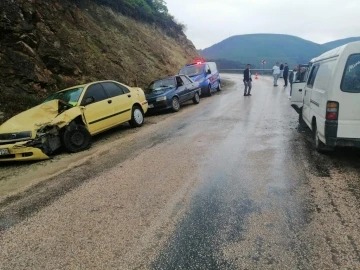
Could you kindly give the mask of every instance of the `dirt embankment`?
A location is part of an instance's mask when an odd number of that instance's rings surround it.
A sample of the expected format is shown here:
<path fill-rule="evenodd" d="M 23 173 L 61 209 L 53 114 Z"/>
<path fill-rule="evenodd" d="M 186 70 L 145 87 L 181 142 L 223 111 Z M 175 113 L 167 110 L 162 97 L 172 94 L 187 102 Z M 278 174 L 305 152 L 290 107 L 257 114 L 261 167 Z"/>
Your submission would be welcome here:
<path fill-rule="evenodd" d="M 0 4 L 0 33 L 1 37 L 0 48 L 0 123 L 7 118 L 36 104 L 51 92 L 77 84 L 94 80 L 113 79 L 132 85 L 137 81 L 138 85 L 143 87 L 155 78 L 175 73 L 179 67 L 197 54 L 195 47 L 181 31 L 177 37 L 170 37 L 161 28 L 129 18 L 118 13 L 107 7 L 99 5 L 89 0 L 68 1 L 40 0 L 33 1 L 25 0 L 2 0 Z"/>

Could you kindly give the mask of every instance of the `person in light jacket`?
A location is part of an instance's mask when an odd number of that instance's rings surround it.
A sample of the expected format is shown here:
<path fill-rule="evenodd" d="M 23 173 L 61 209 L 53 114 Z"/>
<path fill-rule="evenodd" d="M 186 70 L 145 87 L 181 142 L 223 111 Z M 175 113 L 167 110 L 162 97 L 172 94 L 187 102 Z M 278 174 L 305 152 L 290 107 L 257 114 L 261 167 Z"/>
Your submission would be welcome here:
<path fill-rule="evenodd" d="M 277 82 L 280 75 L 280 71 L 279 64 L 278 61 L 272 69 L 274 81 L 274 86 L 278 86 Z"/>

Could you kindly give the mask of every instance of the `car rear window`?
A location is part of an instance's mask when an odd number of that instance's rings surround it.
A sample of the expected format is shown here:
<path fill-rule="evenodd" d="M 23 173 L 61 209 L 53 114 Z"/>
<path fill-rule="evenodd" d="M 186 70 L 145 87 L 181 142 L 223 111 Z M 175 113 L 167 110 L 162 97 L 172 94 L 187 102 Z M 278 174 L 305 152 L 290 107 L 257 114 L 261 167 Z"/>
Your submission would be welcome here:
<path fill-rule="evenodd" d="M 344 92 L 356 93 L 360 93 L 360 54 L 352 54 L 354 55 L 350 55 L 347 61 L 343 75 L 342 81 L 341 84 L 341 90 Z"/>
<path fill-rule="evenodd" d="M 111 82 L 104 82 L 102 84 L 109 98 L 110 98 L 122 95 L 124 94 L 123 90 L 117 85 Z"/>

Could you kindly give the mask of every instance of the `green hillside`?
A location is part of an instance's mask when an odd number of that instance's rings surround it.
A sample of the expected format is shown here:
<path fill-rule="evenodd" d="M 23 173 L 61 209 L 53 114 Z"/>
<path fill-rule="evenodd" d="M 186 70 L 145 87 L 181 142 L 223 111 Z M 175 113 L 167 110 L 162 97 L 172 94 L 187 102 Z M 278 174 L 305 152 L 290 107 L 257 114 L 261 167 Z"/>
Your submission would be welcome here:
<path fill-rule="evenodd" d="M 350 37 L 345 39 L 337 40 L 323 44 L 321 44 L 329 50 L 330 50 L 343 45 L 351 42 L 360 41 L 360 37 Z"/>
<path fill-rule="evenodd" d="M 332 46 L 346 44 L 347 40 L 333 42 L 321 45 L 295 36 L 275 34 L 250 34 L 248 35 L 240 35 L 231 37 L 203 50 L 199 50 L 199 52 L 205 59 L 223 59 L 245 63 L 250 63 L 254 67 L 261 68 L 261 61 L 265 59 L 267 63 L 265 68 L 270 68 L 277 62 L 289 63 L 290 66 L 300 63 L 307 63 L 313 58 L 332 48 Z"/>

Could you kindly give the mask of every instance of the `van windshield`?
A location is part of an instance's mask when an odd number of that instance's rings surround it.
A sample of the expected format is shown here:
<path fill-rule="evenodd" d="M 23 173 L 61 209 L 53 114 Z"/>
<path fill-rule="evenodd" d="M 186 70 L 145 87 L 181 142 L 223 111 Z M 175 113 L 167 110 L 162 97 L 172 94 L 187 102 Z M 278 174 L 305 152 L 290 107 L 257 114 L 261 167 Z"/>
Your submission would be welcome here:
<path fill-rule="evenodd" d="M 349 55 L 345 68 L 341 84 L 341 90 L 344 92 L 356 93 L 360 93 L 360 54 L 355 54 L 350 56 Z"/>
<path fill-rule="evenodd" d="M 182 75 L 186 75 L 190 77 L 193 76 L 197 76 L 203 74 L 204 74 L 205 66 L 204 64 L 196 64 L 198 65 L 187 66 L 180 70 L 179 74 Z"/>

